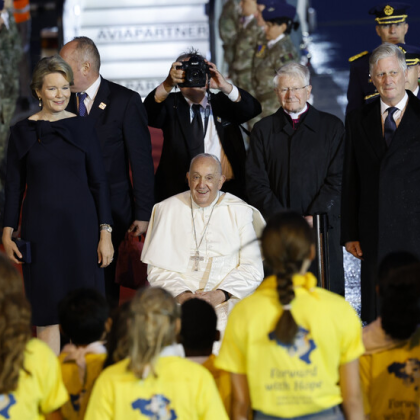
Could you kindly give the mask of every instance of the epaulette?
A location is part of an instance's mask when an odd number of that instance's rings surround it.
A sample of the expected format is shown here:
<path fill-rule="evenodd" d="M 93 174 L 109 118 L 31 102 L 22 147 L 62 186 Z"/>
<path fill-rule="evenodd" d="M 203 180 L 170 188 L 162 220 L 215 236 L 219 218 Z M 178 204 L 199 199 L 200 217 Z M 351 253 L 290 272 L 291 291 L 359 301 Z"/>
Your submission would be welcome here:
<path fill-rule="evenodd" d="M 368 51 L 364 51 L 364 52 L 358 54 L 351 57 L 351 58 L 347 61 L 352 62 L 363 56 L 364 56 L 369 53 Z"/>
<path fill-rule="evenodd" d="M 365 96 L 364 99 L 366 101 L 368 101 L 372 99 L 377 97 L 379 94 L 377 91 L 376 93 L 369 95 Z"/>

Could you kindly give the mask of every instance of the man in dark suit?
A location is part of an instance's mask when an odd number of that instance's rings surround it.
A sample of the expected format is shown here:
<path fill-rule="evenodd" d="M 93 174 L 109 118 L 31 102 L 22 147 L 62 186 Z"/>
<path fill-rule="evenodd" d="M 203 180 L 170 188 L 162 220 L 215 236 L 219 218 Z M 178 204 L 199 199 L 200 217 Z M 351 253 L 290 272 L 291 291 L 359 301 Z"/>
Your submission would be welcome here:
<path fill-rule="evenodd" d="M 420 80 L 420 47 L 402 44 L 398 45 L 401 50 L 405 55 L 405 58 L 407 66 L 407 74 L 406 89 L 412 91 L 415 96 L 420 99 L 419 78 Z"/>
<path fill-rule="evenodd" d="M 335 116 L 319 111 L 307 103 L 311 93 L 310 76 L 308 68 L 297 63 L 288 63 L 280 68 L 274 81 L 278 98 L 281 106 L 276 113 L 263 119 L 254 126 L 251 137 L 246 169 L 247 191 L 250 203 L 261 211 L 265 218 L 269 218 L 277 212 L 288 209 L 296 211 L 306 218 L 312 226 L 314 213 L 327 213 L 331 228 L 329 232 L 330 272 L 330 286 L 332 291 L 344 295 L 343 251 L 340 242 L 340 203 L 344 137 L 344 127 L 342 122 Z M 317 270 L 314 265 L 310 271 Z"/>
<path fill-rule="evenodd" d="M 377 266 L 386 255 L 392 252 L 408 251 L 420 258 L 420 132 L 418 128 L 420 124 L 420 102 L 410 91 L 406 91 L 407 69 L 404 55 L 397 46 L 386 43 L 375 49 L 370 58 L 370 75 L 380 97 L 363 107 L 352 112 L 347 116 L 342 201 L 342 242 L 350 253 L 362 260 L 361 284 L 362 302 L 362 320 L 369 322 L 377 317 L 377 308 L 375 292 L 375 281 Z"/>
<path fill-rule="evenodd" d="M 226 179 L 224 190 L 241 198 L 245 198 L 245 183 L 244 178 L 246 153 L 239 124 L 246 122 L 261 112 L 261 107 L 258 101 L 247 92 L 227 82 L 219 72 L 213 63 L 207 62 L 210 73 L 210 88 L 221 90 L 216 94 L 207 94 L 206 87 L 180 87 L 180 92 L 170 93 L 179 84 L 185 82 L 185 71 L 179 68 L 183 61 L 189 61 L 191 57 L 204 58 L 194 50 L 180 56 L 172 65 L 168 76 L 165 81 L 149 94 L 144 103 L 148 114 L 149 125 L 163 130 L 164 140 L 162 153 L 155 180 L 155 191 L 156 201 L 160 201 L 189 189 L 186 178 L 191 158 L 203 152 L 210 153 L 218 157 L 222 164 L 222 171 Z"/>
<path fill-rule="evenodd" d="M 73 94 L 67 110 L 96 120 L 95 126 L 100 141 L 111 194 L 111 204 L 113 220 L 113 243 L 117 255 L 119 245 L 128 231 L 137 236 L 146 231 L 154 202 L 154 175 L 150 136 L 148 129 L 147 116 L 139 94 L 131 90 L 102 78 L 100 74 L 100 56 L 96 45 L 88 37 L 78 37 L 61 48 L 60 55 L 71 65 L 74 75 L 74 83 L 71 89 Z M 115 284 L 116 259 L 105 271 L 105 277 L 107 297 L 111 307 L 117 306 L 119 298 L 119 286 Z M 132 183 L 130 179 L 130 168 L 132 173 Z"/>
<path fill-rule="evenodd" d="M 394 44 L 405 42 L 405 36 L 408 30 L 408 25 L 406 21 L 407 15 L 407 9 L 410 8 L 410 4 L 396 2 L 379 4 L 369 10 L 369 14 L 375 16 L 376 28 L 376 33 L 381 39 L 382 43 L 388 42 Z M 373 97 L 375 97 L 377 93 L 370 76 L 369 71 L 369 62 L 370 52 L 365 51 L 350 58 L 350 73 L 349 84 L 347 93 L 348 103 L 346 110 L 347 113 L 362 106 Z"/>

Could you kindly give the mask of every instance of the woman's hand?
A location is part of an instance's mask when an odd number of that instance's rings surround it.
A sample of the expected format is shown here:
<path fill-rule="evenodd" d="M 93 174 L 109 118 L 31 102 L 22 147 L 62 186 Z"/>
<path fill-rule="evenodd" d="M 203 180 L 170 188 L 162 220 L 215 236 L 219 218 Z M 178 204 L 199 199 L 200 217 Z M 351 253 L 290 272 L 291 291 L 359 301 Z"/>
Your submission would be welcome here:
<path fill-rule="evenodd" d="M 98 256 L 98 264 L 101 264 L 101 267 L 106 267 L 110 265 L 113 259 L 114 250 L 111 238 L 111 233 L 103 229 L 100 234 L 100 239 L 97 250 Z"/>
<path fill-rule="evenodd" d="M 3 230 L 2 241 L 5 251 L 6 254 L 11 261 L 17 264 L 22 264 L 22 262 L 17 259 L 17 257 L 22 259 L 22 255 L 19 250 L 16 244 L 12 239 L 13 228 L 9 227 L 4 227 Z"/>

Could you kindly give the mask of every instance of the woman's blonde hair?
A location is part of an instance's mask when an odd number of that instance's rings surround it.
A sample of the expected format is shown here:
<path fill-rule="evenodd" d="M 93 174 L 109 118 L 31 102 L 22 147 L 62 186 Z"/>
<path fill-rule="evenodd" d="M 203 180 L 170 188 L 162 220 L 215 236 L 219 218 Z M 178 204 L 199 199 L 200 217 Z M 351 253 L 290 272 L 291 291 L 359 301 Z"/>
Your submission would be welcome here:
<path fill-rule="evenodd" d="M 0 359 L 0 394 L 8 393 L 17 389 L 20 370 L 24 368 L 24 355 L 26 344 L 31 338 L 31 313 L 30 306 L 24 295 L 22 278 L 6 256 L 0 253 Z"/>
<path fill-rule="evenodd" d="M 177 324 L 176 320 L 180 317 L 181 312 L 180 307 L 170 293 L 160 288 L 151 288 L 141 289 L 134 298 L 131 304 L 131 313 L 129 331 L 129 355 L 130 359 L 129 368 L 137 377 L 142 378 L 145 368 L 149 367 L 154 375 L 154 364 L 163 348 L 174 343 L 176 338 L 177 330 Z"/>

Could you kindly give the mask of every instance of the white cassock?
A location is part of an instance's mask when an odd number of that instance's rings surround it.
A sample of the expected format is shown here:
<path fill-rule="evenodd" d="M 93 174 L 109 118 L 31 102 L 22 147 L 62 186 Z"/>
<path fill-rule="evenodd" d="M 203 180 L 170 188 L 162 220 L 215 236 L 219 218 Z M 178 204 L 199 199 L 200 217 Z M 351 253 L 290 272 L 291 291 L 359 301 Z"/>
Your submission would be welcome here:
<path fill-rule="evenodd" d="M 217 306 L 216 311 L 218 318 L 218 329 L 223 332 L 226 325 L 228 313 L 239 300 L 252 293 L 262 281 L 264 275 L 260 247 L 256 238 L 260 237 L 265 222 L 260 212 L 237 197 L 228 193 L 219 193 L 214 202 L 204 208 L 198 206 L 191 198 L 190 190 L 157 203 L 153 209 L 141 258 L 143 262 L 148 264 L 148 279 L 151 285 L 162 287 L 176 296 L 186 291 L 194 292 L 198 290 L 209 291 L 221 289 L 231 294 L 231 299 Z M 195 260 L 196 246 L 191 208 L 191 201 L 193 210 L 197 241 L 197 245 L 204 234 L 199 250 L 198 271 L 195 271 Z"/>

